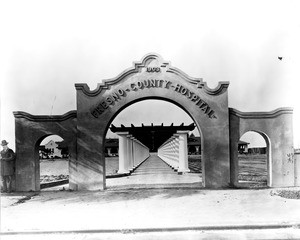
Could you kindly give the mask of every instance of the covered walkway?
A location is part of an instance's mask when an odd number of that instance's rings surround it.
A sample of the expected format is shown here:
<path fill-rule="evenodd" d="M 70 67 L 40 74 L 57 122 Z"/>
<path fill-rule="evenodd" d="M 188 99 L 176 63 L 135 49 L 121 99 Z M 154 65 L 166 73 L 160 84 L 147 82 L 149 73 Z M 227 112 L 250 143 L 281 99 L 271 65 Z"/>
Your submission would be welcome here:
<path fill-rule="evenodd" d="M 156 153 L 151 153 L 149 158 L 146 159 L 131 175 L 126 177 L 116 178 L 107 179 L 107 189 L 112 189 L 151 188 L 176 188 L 180 187 L 197 188 L 201 188 L 202 186 L 201 181 L 202 183 L 201 175 L 198 173 L 187 173 L 180 175 L 169 166 L 160 158 L 158 157 Z"/>

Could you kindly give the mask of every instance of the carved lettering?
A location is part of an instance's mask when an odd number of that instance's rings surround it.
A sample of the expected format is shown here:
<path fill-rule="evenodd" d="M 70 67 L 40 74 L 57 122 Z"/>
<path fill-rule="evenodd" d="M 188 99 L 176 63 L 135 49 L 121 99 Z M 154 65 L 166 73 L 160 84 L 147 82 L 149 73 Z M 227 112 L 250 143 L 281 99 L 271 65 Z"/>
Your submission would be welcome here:
<path fill-rule="evenodd" d="M 156 87 L 156 81 L 152 79 L 150 81 L 149 87 Z"/>
<path fill-rule="evenodd" d="M 147 88 L 149 88 L 150 82 L 149 84 L 149 80 L 144 80 L 144 86 Z"/>
<path fill-rule="evenodd" d="M 95 110 L 94 110 L 90 113 L 96 118 L 98 118 L 99 115 L 97 111 Z"/>
<path fill-rule="evenodd" d="M 198 105 L 200 109 L 202 107 L 207 104 L 200 98 L 199 99 L 196 103 L 197 107 Z"/>
<path fill-rule="evenodd" d="M 135 91 L 137 91 L 138 90 L 135 84 L 133 83 L 130 85 L 132 90 Z"/>
<path fill-rule="evenodd" d="M 166 80 L 165 80 L 164 84 L 165 83 L 164 87 L 168 89 L 169 89 L 169 87 L 171 84 L 171 82 Z"/>
<path fill-rule="evenodd" d="M 201 110 L 204 111 L 205 115 L 206 114 L 210 111 L 210 107 L 206 104 L 205 106 L 201 107 Z"/>
<path fill-rule="evenodd" d="M 114 103 L 113 98 L 110 96 L 109 95 L 106 99 L 106 101 L 109 105 L 113 105 Z"/>
<path fill-rule="evenodd" d="M 96 108 L 95 110 L 100 114 L 101 114 L 105 111 L 104 110 L 101 104 L 99 104 Z"/>
<path fill-rule="evenodd" d="M 161 71 L 160 67 L 147 67 L 146 71 L 149 72 L 160 72 Z"/>
<path fill-rule="evenodd" d="M 108 108 L 108 106 L 106 102 L 104 101 L 103 101 L 100 103 L 103 108 L 106 109 Z"/>
<path fill-rule="evenodd" d="M 160 80 L 155 79 L 155 83 L 156 87 L 159 87 L 159 84 Z"/>
<path fill-rule="evenodd" d="M 174 91 L 180 92 L 181 88 L 181 86 L 182 85 L 178 84 L 174 87 Z"/>
<path fill-rule="evenodd" d="M 120 89 L 119 88 L 118 92 L 120 95 L 121 96 L 126 96 L 126 92 L 124 90 Z"/>
<path fill-rule="evenodd" d="M 215 116 L 215 112 L 213 110 L 209 110 L 211 111 L 208 113 L 209 118 L 218 118 Z"/>
<path fill-rule="evenodd" d="M 143 82 L 137 82 L 137 85 L 139 89 L 143 89 L 144 87 L 144 86 Z"/>
<path fill-rule="evenodd" d="M 188 93 L 187 97 L 190 99 L 193 97 L 194 93 L 190 91 L 188 91 Z"/>
<path fill-rule="evenodd" d="M 115 92 L 113 94 L 112 92 L 112 97 L 114 101 L 117 101 L 121 99 L 119 95 Z"/>
<path fill-rule="evenodd" d="M 198 100 L 199 96 L 195 95 L 191 98 L 191 101 L 195 101 L 194 102 Z"/>
<path fill-rule="evenodd" d="M 187 89 L 183 87 L 182 87 L 180 91 L 181 94 L 184 95 L 187 93 Z"/>
<path fill-rule="evenodd" d="M 97 119 L 105 110 L 109 108 L 110 105 L 113 105 L 127 95 L 126 90 L 127 92 L 143 90 L 145 88 L 161 88 L 170 89 L 170 85 L 176 93 L 177 92 L 186 97 L 203 111 L 203 113 L 207 115 L 210 119 L 216 119 L 217 117 L 214 112 L 206 102 L 199 97 L 196 93 L 192 92 L 187 88 L 180 84 L 172 85 L 171 81 L 160 79 L 147 79 L 142 81 L 138 81 L 135 83 L 131 83 L 128 88 L 122 89 L 118 89 L 117 91 L 113 92 L 103 100 L 99 102 L 95 108 L 91 110 L 91 114 Z M 151 69 L 151 71 L 156 71 L 155 69 Z"/>
<path fill-rule="evenodd" d="M 162 88 L 163 86 L 164 80 L 157 80 L 159 83 L 158 87 Z"/>

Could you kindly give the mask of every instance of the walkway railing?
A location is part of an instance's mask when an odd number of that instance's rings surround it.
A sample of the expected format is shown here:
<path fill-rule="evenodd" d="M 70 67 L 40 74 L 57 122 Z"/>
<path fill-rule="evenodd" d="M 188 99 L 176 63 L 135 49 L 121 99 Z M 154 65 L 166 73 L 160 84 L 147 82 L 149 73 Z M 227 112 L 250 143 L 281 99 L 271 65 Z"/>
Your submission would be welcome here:
<path fill-rule="evenodd" d="M 119 168 L 118 173 L 123 174 L 129 173 L 132 171 L 146 159 L 150 156 L 149 148 L 136 139 L 131 135 L 128 134 L 128 132 L 118 132 L 119 140 Z"/>
<path fill-rule="evenodd" d="M 179 131 L 175 134 L 159 147 L 158 152 L 158 156 L 169 165 L 180 173 L 186 172 L 190 172 L 189 168 L 188 167 L 188 158 L 187 141 L 188 131 Z"/>

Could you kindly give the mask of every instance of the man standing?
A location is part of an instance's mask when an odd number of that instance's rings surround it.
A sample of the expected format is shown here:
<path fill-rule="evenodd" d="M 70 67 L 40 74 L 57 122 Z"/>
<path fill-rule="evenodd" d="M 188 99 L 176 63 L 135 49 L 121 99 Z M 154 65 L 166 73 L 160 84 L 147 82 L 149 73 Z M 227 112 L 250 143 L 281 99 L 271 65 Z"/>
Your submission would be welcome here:
<path fill-rule="evenodd" d="M 9 149 L 7 145 L 8 145 L 8 141 L 7 143 L 6 140 L 2 140 L 1 145 L 3 148 L 3 150 L 1 152 L 1 157 L 0 155 L 1 163 L 1 176 L 3 188 L 3 192 L 8 192 L 9 194 L 12 190 L 12 179 L 14 174 L 15 166 L 15 155 L 13 151 L 14 150 Z"/>

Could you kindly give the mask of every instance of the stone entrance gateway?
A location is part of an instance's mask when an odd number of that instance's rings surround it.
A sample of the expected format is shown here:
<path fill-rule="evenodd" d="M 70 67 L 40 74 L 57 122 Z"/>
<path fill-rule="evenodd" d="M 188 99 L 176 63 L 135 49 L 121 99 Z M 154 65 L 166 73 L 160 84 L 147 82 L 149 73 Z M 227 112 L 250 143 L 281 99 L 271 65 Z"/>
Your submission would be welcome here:
<path fill-rule="evenodd" d="M 228 82 L 222 82 L 214 89 L 210 89 L 202 79 L 190 77 L 164 60 L 158 54 L 148 54 L 139 62 L 134 63 L 132 68 L 125 71 L 115 78 L 103 81 L 95 90 L 90 90 L 87 84 L 75 84 L 77 95 L 77 109 L 60 116 L 34 116 L 24 112 L 14 112 L 16 129 L 16 191 L 40 191 L 38 146 L 45 137 L 54 134 L 60 136 L 69 143 L 70 160 L 69 165 L 69 185 L 71 190 L 105 190 L 105 158 L 104 149 L 105 137 L 111 123 L 118 113 L 130 105 L 143 100 L 150 99 L 164 100 L 175 104 L 184 110 L 194 121 L 200 132 L 202 141 L 203 180 L 202 184 L 206 188 L 222 188 L 237 184 L 237 149 L 239 138 L 249 130 L 259 132 L 266 139 L 268 151 L 268 186 L 294 186 L 294 160 L 290 157 L 293 152 L 292 113 L 291 108 L 282 108 L 271 112 L 253 113 L 244 113 L 228 108 Z"/>

